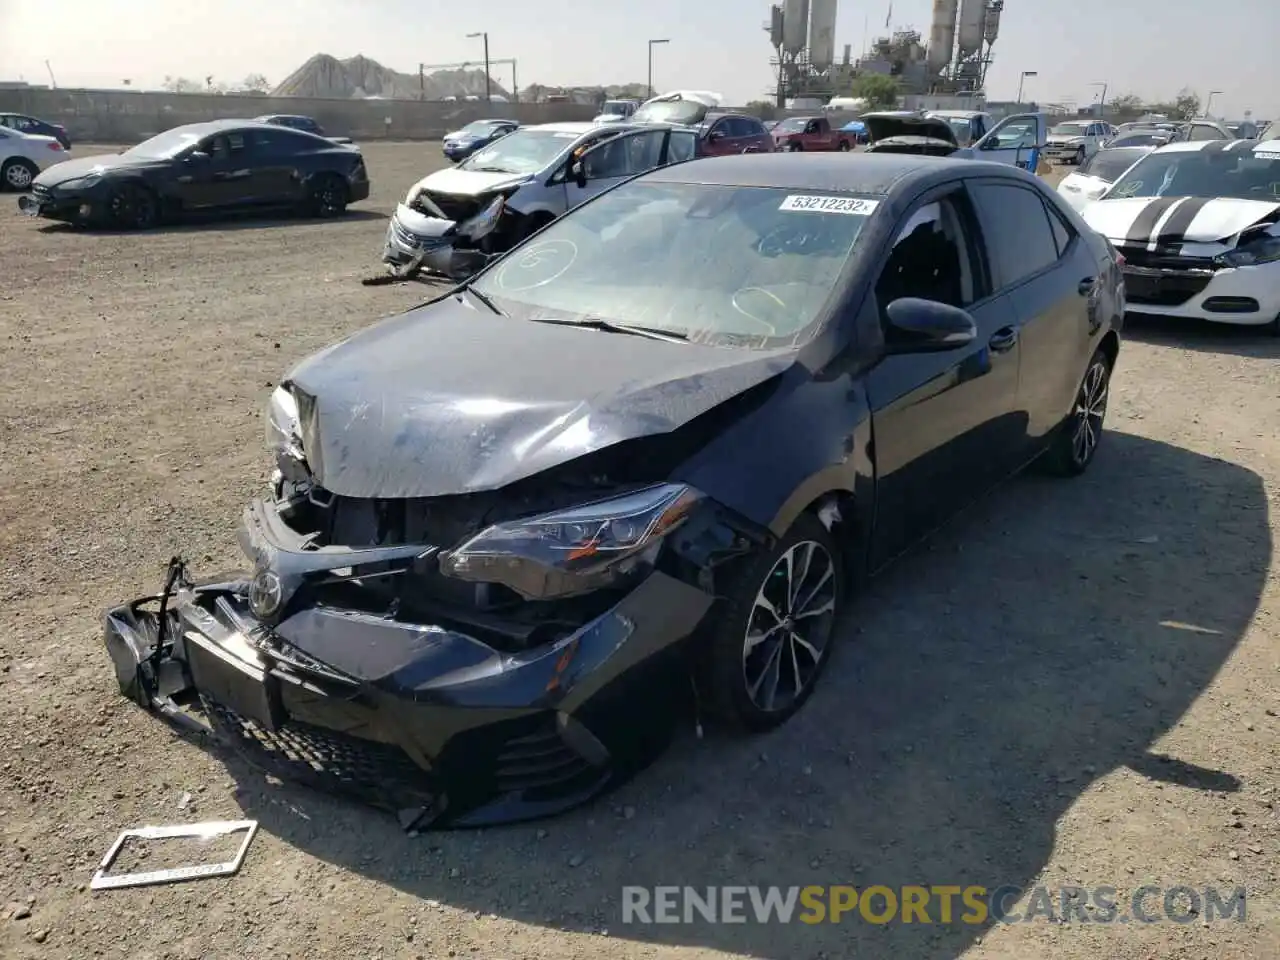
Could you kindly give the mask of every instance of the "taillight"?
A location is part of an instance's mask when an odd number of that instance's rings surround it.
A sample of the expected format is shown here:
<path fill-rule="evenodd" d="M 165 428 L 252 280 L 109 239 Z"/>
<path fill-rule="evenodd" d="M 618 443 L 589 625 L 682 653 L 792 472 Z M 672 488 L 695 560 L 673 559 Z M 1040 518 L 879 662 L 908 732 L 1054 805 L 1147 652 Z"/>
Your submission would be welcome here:
<path fill-rule="evenodd" d="M 55 141 L 51 143 L 47 144 L 48 148 L 53 151 L 57 152 L 63 149 L 61 144 Z"/>

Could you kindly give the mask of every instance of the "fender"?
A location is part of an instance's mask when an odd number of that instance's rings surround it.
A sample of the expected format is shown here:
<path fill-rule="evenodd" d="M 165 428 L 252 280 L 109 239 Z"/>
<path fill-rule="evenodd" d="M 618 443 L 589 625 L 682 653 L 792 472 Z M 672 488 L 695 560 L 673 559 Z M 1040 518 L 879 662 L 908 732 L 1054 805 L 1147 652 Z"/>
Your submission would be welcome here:
<path fill-rule="evenodd" d="M 868 530 L 874 498 L 870 408 L 863 383 L 850 372 L 827 379 L 817 379 L 799 362 L 782 374 L 775 395 L 732 425 L 674 471 L 673 479 L 687 483 L 776 535 L 783 535 L 800 513 L 828 494 L 834 493 L 853 497 L 856 517 L 844 516 L 860 529 Z"/>

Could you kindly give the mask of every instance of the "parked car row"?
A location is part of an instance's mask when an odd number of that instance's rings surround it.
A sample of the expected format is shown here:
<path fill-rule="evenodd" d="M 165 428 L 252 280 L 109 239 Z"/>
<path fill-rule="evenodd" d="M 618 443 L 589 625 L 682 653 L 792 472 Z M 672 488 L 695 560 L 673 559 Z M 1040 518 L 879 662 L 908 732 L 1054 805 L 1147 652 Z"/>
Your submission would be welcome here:
<path fill-rule="evenodd" d="M 798 118 L 767 129 L 757 117 L 719 111 L 707 95 L 698 92 L 678 99 L 670 95 L 642 106 L 629 121 L 548 124 L 523 127 L 496 135 L 453 167 L 432 173 L 414 185 L 391 217 L 383 244 L 382 261 L 393 277 L 408 279 L 425 270 L 460 281 L 568 211 L 623 180 L 655 168 L 697 158 L 751 153 L 849 151 L 858 137 L 852 132 L 833 131 L 825 118 Z M 865 115 L 860 124 L 873 152 L 966 156 L 1038 170 L 1038 146 L 1044 142 L 1045 124 L 1041 114 L 1023 114 L 1005 118 L 970 146 L 960 146 L 955 133 L 957 120 L 904 112 Z"/>

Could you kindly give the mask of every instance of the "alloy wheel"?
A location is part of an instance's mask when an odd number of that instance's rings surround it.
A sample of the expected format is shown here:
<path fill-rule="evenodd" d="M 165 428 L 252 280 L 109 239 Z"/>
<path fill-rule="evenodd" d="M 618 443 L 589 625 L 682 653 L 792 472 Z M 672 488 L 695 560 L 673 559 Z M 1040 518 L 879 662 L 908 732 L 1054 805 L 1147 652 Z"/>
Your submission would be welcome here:
<path fill-rule="evenodd" d="M 781 712 L 797 701 L 815 679 L 834 628 L 837 596 L 836 564 L 825 546 L 813 540 L 801 540 L 790 547 L 776 561 L 759 588 L 749 614 L 743 648 L 743 676 L 749 698 L 756 707 L 767 713 Z"/>
<path fill-rule="evenodd" d="M 1078 465 L 1084 465 L 1092 458 L 1100 441 L 1109 391 L 1109 368 L 1105 360 L 1097 359 L 1089 368 L 1082 383 L 1074 412 L 1075 422 L 1072 437 L 1072 457 Z"/>
<path fill-rule="evenodd" d="M 20 191 L 25 191 L 30 187 L 33 177 L 30 169 L 24 163 L 14 163 L 9 166 L 5 174 L 6 181 L 10 187 Z"/>

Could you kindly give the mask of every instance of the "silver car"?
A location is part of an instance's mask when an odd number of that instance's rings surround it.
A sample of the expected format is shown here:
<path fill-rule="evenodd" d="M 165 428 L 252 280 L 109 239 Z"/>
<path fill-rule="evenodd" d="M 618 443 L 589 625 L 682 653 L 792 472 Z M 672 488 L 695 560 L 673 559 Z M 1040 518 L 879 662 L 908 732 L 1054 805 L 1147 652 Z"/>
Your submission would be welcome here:
<path fill-rule="evenodd" d="M 414 184 L 393 215 L 387 231 L 382 259 L 394 275 L 408 277 L 423 269 L 460 279 L 577 205 L 629 177 L 666 164 L 692 159 L 696 152 L 697 131 L 666 125 L 558 123 L 522 127 L 454 166 L 431 174 Z"/>

